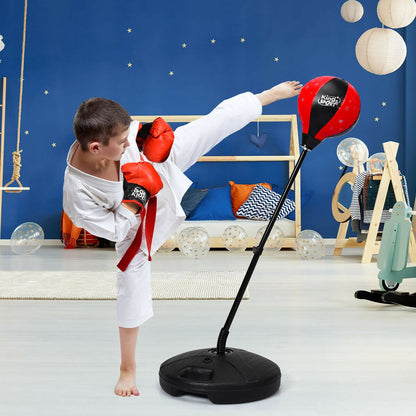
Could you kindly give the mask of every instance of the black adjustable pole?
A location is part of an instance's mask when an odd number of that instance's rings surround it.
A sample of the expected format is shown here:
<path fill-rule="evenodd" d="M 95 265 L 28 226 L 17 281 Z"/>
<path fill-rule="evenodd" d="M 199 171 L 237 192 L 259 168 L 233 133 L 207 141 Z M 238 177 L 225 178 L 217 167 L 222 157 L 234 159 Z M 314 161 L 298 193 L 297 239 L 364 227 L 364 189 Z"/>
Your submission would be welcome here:
<path fill-rule="evenodd" d="M 253 257 L 232 306 L 223 328 L 221 330 L 217 342 L 217 354 L 225 354 L 226 348 L 226 342 L 229 332 L 230 327 L 240 304 L 258 261 L 263 251 L 266 242 L 278 217 L 289 192 L 304 160 L 309 149 L 304 147 L 296 163 L 278 203 L 266 229 L 258 246 L 253 248 Z"/>

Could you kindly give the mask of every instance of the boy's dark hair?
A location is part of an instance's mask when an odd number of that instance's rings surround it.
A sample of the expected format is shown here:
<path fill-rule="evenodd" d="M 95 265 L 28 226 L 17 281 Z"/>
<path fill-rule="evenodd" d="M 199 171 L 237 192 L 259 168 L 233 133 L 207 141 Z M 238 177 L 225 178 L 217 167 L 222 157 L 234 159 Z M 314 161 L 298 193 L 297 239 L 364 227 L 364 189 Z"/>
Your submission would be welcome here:
<path fill-rule="evenodd" d="M 123 129 L 128 128 L 131 122 L 131 118 L 129 114 L 121 105 L 114 101 L 104 98 L 95 97 L 86 100 L 82 102 L 75 115 L 73 125 L 74 133 L 83 151 L 88 150 L 88 143 L 91 141 L 98 141 L 107 146 L 110 138 L 120 133 Z"/>

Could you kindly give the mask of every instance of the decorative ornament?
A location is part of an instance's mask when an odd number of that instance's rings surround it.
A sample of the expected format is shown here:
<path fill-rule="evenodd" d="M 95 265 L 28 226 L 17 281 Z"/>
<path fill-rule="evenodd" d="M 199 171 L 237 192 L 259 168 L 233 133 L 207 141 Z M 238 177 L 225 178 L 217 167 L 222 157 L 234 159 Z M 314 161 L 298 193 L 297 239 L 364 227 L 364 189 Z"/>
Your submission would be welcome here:
<path fill-rule="evenodd" d="M 368 148 L 364 142 L 357 138 L 350 137 L 345 139 L 340 142 L 337 148 L 337 156 L 340 161 L 346 166 L 353 167 L 359 167 L 363 165 L 367 161 L 369 154 Z"/>
<path fill-rule="evenodd" d="M 37 224 L 33 222 L 25 222 L 18 226 L 13 232 L 10 239 L 11 247 L 12 252 L 18 254 L 32 254 L 40 248 L 44 241 L 44 232 L 42 228 Z"/>
<path fill-rule="evenodd" d="M 297 236 L 295 242 L 295 248 L 298 254 L 304 259 L 308 260 L 319 259 L 325 255 L 325 244 L 323 239 L 320 234 L 313 230 L 302 230 Z"/>
<path fill-rule="evenodd" d="M 359 63 L 363 68 L 372 73 L 380 75 L 388 74 L 397 70 L 403 63 L 406 57 L 407 49 L 405 42 L 399 33 L 391 29 L 379 28 L 373 28 L 364 32 L 358 40 L 356 46 L 356 56 Z"/>
<path fill-rule="evenodd" d="M 380 152 L 374 154 L 370 156 L 366 164 L 366 169 L 367 171 L 376 172 L 382 172 L 384 168 L 386 160 L 386 157 L 384 152 Z"/>
<path fill-rule="evenodd" d="M 284 241 L 284 234 L 278 226 L 274 225 L 270 234 L 264 246 L 265 253 L 271 253 L 280 251 L 283 245 Z M 257 247 L 260 243 L 261 239 L 262 239 L 267 227 L 267 224 L 259 229 L 255 237 L 255 243 Z"/>
<path fill-rule="evenodd" d="M 180 241 L 178 241 L 178 245 L 181 252 L 188 257 L 198 259 L 206 255 L 210 249 L 210 240 L 208 232 L 202 227 L 189 227 L 184 230 L 186 232 L 181 232 Z"/>
<path fill-rule="evenodd" d="M 361 3 L 355 0 L 349 0 L 344 3 L 343 4 L 341 8 L 341 15 L 344 20 L 350 23 L 354 23 L 358 21 L 363 17 L 364 11 L 363 7 Z"/>
<path fill-rule="evenodd" d="M 177 239 L 177 243 L 178 249 L 182 243 L 183 245 L 183 240 L 186 233 L 188 232 L 189 228 L 190 227 L 188 227 L 183 229 L 178 233 Z"/>
<path fill-rule="evenodd" d="M 402 28 L 409 25 L 415 19 L 416 15 L 416 4 L 414 0 L 379 0 L 377 7 L 377 14 L 380 21 L 386 26 L 393 28 Z"/>
<path fill-rule="evenodd" d="M 249 135 L 249 139 L 257 148 L 261 148 L 264 144 L 267 139 L 267 135 L 268 134 L 264 133 L 260 135 L 259 132 L 259 120 L 257 120 L 257 135 L 253 134 L 251 134 Z"/>
<path fill-rule="evenodd" d="M 2 37 L 4 36 L 0 35 L 0 53 L 5 47 L 5 45 L 2 39 L 4 38 Z"/>
<path fill-rule="evenodd" d="M 225 229 L 223 233 L 222 238 L 224 245 L 229 251 L 234 252 L 243 252 L 247 248 L 248 242 L 247 234 L 245 230 L 241 227 L 236 225 L 231 225 Z"/>

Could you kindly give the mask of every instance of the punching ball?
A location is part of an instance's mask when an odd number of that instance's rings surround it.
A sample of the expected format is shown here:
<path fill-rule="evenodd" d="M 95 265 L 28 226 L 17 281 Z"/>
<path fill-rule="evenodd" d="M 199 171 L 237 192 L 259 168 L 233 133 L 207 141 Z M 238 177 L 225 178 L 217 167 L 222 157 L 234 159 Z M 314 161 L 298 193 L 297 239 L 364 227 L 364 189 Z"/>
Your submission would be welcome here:
<path fill-rule="evenodd" d="M 346 81 L 340 78 L 329 76 L 323 76 L 313 79 L 304 85 L 300 93 L 298 99 L 298 110 L 302 126 L 302 147 L 311 150 L 326 138 L 341 135 L 346 133 L 352 129 L 358 120 L 360 112 L 360 99 L 358 94 L 354 87 Z"/>

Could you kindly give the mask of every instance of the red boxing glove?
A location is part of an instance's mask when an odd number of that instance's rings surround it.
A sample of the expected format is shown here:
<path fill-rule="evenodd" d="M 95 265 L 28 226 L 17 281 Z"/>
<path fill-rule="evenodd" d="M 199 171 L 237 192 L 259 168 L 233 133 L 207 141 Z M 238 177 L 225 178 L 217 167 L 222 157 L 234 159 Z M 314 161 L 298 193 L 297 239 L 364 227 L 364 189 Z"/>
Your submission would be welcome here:
<path fill-rule="evenodd" d="M 148 123 L 144 125 L 139 129 L 136 140 L 138 147 L 142 149 L 144 154 L 150 161 L 158 163 L 164 162 L 168 158 L 174 139 L 174 133 L 171 127 L 162 118 L 158 117 L 152 123 Z"/>
<path fill-rule="evenodd" d="M 151 163 L 142 161 L 144 162 L 131 163 L 127 163 L 122 166 L 121 170 L 124 176 L 123 188 L 124 192 L 123 202 L 128 202 L 138 204 L 138 213 L 146 204 L 152 195 L 156 195 L 163 187 L 162 181 L 159 175 Z"/>

